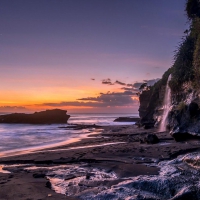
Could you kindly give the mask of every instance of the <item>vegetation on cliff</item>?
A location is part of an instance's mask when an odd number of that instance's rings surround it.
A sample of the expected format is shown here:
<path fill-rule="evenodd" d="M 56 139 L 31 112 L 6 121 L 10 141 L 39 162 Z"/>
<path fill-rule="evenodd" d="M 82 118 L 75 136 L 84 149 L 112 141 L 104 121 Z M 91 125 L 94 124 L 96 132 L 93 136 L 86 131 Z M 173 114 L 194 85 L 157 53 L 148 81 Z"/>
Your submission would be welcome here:
<path fill-rule="evenodd" d="M 187 14 L 190 24 L 189 29 L 184 32 L 185 34 L 180 45 L 178 47 L 175 53 L 174 60 L 174 64 L 165 72 L 160 80 L 152 86 L 147 88 L 149 90 L 143 90 L 140 94 L 140 106 L 139 111 L 142 122 L 149 121 L 153 121 L 156 110 L 162 103 L 163 98 L 162 93 L 167 82 L 169 75 L 172 74 L 171 82 L 170 80 L 169 84 L 173 92 L 178 100 L 178 95 L 182 95 L 182 91 L 181 89 L 184 83 L 190 83 L 192 90 L 200 90 L 200 0 L 187 0 L 186 4 L 186 8 L 185 10 Z M 146 103 L 145 99 L 149 99 L 147 105 L 144 104 Z M 182 99 L 179 100 L 182 101 Z"/>
<path fill-rule="evenodd" d="M 193 89 L 199 89 L 200 77 L 200 1 L 198 0 L 188 0 L 186 4 L 186 11 L 188 18 L 190 21 L 190 29 L 185 31 L 186 35 L 183 39 L 183 41 L 179 46 L 175 55 L 175 61 L 173 66 L 172 67 L 172 78 L 170 84 L 171 89 L 175 92 L 179 91 L 182 84 L 189 81 L 193 83 Z"/>
<path fill-rule="evenodd" d="M 173 91 L 175 91 L 179 90 L 181 85 L 185 82 L 191 81 L 195 83 L 195 79 L 199 84 L 200 82 L 200 1 L 198 0 L 188 0 L 186 4 L 186 11 L 188 18 L 190 21 L 190 29 L 185 31 L 185 35 L 182 42 L 178 47 L 175 53 L 173 66 L 166 71 L 163 75 L 161 80 L 154 85 L 151 89 L 154 91 L 160 89 L 161 86 L 166 85 L 166 84 L 169 74 L 172 74 L 172 78 L 170 82 L 170 86 Z M 194 84 L 194 87 L 197 87 L 197 84 Z"/>

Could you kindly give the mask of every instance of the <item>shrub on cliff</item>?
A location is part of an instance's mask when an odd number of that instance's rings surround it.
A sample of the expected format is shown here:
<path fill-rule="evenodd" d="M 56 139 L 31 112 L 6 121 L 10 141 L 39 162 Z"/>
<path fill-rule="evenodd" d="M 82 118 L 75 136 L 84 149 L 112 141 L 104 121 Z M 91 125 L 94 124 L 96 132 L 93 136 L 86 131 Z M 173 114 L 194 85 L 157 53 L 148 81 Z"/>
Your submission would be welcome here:
<path fill-rule="evenodd" d="M 162 92 L 164 87 L 167 83 L 168 78 L 170 74 L 172 75 L 171 80 L 169 83 L 170 87 L 172 90 L 173 100 L 176 99 L 176 101 L 180 103 L 177 108 L 179 110 L 183 110 L 185 107 L 182 101 L 184 96 L 182 88 L 183 84 L 188 82 L 192 83 L 190 88 L 193 90 L 200 90 L 200 0 L 187 0 L 186 6 L 186 10 L 188 17 L 190 21 L 190 28 L 185 31 L 185 35 L 182 42 L 178 47 L 174 57 L 174 62 L 173 66 L 166 71 L 163 75 L 161 79 L 148 89 L 148 94 L 149 102 L 148 106 L 145 107 L 145 111 L 142 110 L 144 118 L 153 119 L 153 115 L 157 108 L 162 102 Z M 147 91 L 143 90 L 140 94 L 147 95 Z"/>
<path fill-rule="evenodd" d="M 177 52 L 175 56 L 175 61 L 173 67 L 172 78 L 169 84 L 171 88 L 173 91 L 177 91 L 180 90 L 180 87 L 182 84 L 183 83 L 194 79 L 193 60 L 194 49 L 195 47 L 194 38 L 190 36 L 187 36 L 184 41 L 179 47 Z"/>
<path fill-rule="evenodd" d="M 188 0 L 186 4 L 186 11 L 189 19 L 192 19 L 196 17 L 200 17 L 200 1 L 198 0 Z"/>
<path fill-rule="evenodd" d="M 179 92 L 182 85 L 185 82 L 191 81 L 193 84 L 194 89 L 199 89 L 200 87 L 200 33 L 200 0 L 188 0 L 186 4 L 186 10 L 188 18 L 191 20 L 190 28 L 191 29 L 186 31 L 187 35 L 179 46 L 175 55 L 175 61 L 173 67 L 172 80 L 171 78 L 170 85 L 171 89 L 175 92 Z"/>
<path fill-rule="evenodd" d="M 200 89 L 200 18 L 196 18 L 194 22 L 193 29 L 195 40 L 196 40 L 195 45 L 194 53 L 193 58 L 193 62 L 195 78 L 194 84 L 196 88 Z"/>

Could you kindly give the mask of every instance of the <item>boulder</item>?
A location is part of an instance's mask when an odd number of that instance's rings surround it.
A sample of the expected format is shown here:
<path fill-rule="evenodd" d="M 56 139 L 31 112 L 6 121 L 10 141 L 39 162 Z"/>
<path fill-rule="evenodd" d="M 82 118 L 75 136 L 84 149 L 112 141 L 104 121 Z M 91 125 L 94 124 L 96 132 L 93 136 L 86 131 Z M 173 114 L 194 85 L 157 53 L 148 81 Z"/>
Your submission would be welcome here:
<path fill-rule="evenodd" d="M 50 181 L 47 181 L 46 183 L 46 187 L 50 189 L 52 188 L 52 185 Z"/>
<path fill-rule="evenodd" d="M 143 125 L 144 129 L 149 129 L 154 128 L 154 126 L 155 122 L 143 122 L 142 127 Z"/>
<path fill-rule="evenodd" d="M 188 107 L 191 118 L 192 117 L 196 116 L 199 112 L 199 107 L 197 103 L 195 102 L 191 102 L 189 105 L 189 109 Z"/>
<path fill-rule="evenodd" d="M 41 174 L 39 173 L 34 173 L 33 176 L 35 178 L 45 178 L 46 175 L 42 173 Z"/>
<path fill-rule="evenodd" d="M 148 134 L 146 138 L 146 143 L 151 144 L 155 144 L 159 142 L 159 137 L 158 139 L 157 135 L 153 134 Z"/>
<path fill-rule="evenodd" d="M 192 139 L 199 139 L 200 135 L 197 133 L 190 133 L 182 131 L 178 132 L 174 131 L 175 132 L 171 132 L 170 134 L 174 139 L 176 142 L 184 141 Z"/>

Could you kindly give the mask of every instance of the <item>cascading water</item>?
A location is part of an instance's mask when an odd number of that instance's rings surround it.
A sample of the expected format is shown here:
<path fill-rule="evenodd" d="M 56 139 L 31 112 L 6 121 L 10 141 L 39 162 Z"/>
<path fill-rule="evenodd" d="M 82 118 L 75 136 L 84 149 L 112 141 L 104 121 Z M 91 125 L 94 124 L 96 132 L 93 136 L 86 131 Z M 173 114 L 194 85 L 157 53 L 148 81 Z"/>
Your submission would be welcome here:
<path fill-rule="evenodd" d="M 168 80 L 166 86 L 164 99 L 163 106 L 163 114 L 159 128 L 159 132 L 167 131 L 166 130 L 167 120 L 171 105 L 171 90 L 169 86 L 169 82 L 171 79 L 171 75 L 169 75 Z"/>

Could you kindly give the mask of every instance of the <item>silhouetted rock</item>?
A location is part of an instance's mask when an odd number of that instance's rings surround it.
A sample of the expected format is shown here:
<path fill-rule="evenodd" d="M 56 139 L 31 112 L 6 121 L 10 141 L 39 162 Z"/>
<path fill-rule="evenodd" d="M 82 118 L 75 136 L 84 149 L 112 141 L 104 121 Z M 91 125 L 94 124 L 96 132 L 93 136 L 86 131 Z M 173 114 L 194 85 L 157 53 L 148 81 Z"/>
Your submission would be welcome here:
<path fill-rule="evenodd" d="M 95 124 L 91 125 L 87 124 L 89 125 L 85 124 L 74 124 L 72 125 L 68 126 L 58 127 L 60 128 L 68 130 L 72 130 L 70 129 L 75 130 L 79 130 L 91 128 L 99 129 L 103 127 Z"/>
<path fill-rule="evenodd" d="M 141 125 L 143 125 L 144 129 L 150 129 L 154 127 L 155 122 L 145 122 Z"/>
<path fill-rule="evenodd" d="M 16 123 L 33 124 L 54 124 L 67 123 L 67 122 L 70 117 L 71 116 L 66 114 L 67 111 L 58 109 L 52 109 L 54 110 L 49 110 L 38 112 L 33 113 L 33 114 L 15 113 L 11 114 L 3 115 L 0 116 L 0 123 Z"/>
<path fill-rule="evenodd" d="M 189 112 L 191 117 L 193 117 L 197 115 L 199 111 L 199 107 L 197 103 L 195 102 L 191 102 L 189 105 Z"/>
<path fill-rule="evenodd" d="M 42 173 L 43 174 L 35 173 L 33 175 L 34 178 L 45 178 L 46 175 Z"/>
<path fill-rule="evenodd" d="M 159 142 L 159 140 L 157 136 L 158 135 L 152 134 L 148 134 L 146 138 L 145 137 L 145 142 L 149 144 L 155 144 Z"/>
<path fill-rule="evenodd" d="M 47 181 L 46 183 L 46 187 L 50 189 L 51 189 L 52 186 L 50 181 Z"/>
<path fill-rule="evenodd" d="M 180 130 L 180 132 L 172 132 L 170 133 L 172 137 L 173 137 L 175 141 L 180 142 L 180 141 L 184 141 L 192 139 L 199 139 L 199 134 L 197 133 L 193 134 L 195 133 L 188 133 L 183 131 L 185 130 Z"/>
<path fill-rule="evenodd" d="M 140 126 L 142 126 L 146 129 L 153 128 L 156 121 L 155 122 L 154 116 L 155 110 L 158 104 L 159 94 L 160 93 L 153 92 L 150 90 L 146 91 L 143 91 L 140 95 L 139 97 L 140 105 L 138 112 L 139 110 L 139 115 L 141 120 L 140 121 Z"/>
<path fill-rule="evenodd" d="M 115 119 L 114 122 L 137 122 L 141 119 L 138 117 L 119 117 Z"/>

